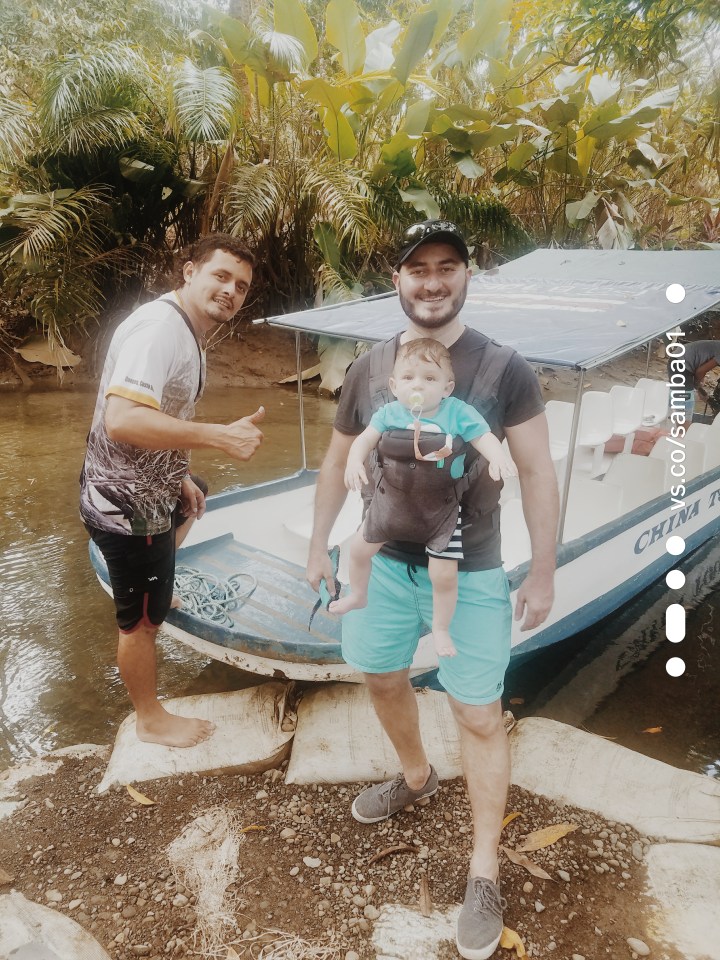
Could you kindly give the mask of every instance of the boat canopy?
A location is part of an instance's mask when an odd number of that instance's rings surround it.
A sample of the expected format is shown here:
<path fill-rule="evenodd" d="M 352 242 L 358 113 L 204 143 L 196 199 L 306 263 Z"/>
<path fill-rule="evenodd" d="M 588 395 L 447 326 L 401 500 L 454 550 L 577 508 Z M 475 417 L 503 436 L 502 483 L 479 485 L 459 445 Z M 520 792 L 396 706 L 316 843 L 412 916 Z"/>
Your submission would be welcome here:
<path fill-rule="evenodd" d="M 514 348 L 530 362 L 590 369 L 632 350 L 701 314 L 720 302 L 720 251 L 664 251 L 540 249 L 493 270 L 473 275 L 461 316 L 464 324 Z M 392 293 L 269 318 L 269 324 L 305 332 L 365 341 L 385 340 L 405 328 L 407 321 L 396 294 Z M 680 284 L 686 292 L 681 303 L 671 303 L 665 294 L 669 284 Z"/>

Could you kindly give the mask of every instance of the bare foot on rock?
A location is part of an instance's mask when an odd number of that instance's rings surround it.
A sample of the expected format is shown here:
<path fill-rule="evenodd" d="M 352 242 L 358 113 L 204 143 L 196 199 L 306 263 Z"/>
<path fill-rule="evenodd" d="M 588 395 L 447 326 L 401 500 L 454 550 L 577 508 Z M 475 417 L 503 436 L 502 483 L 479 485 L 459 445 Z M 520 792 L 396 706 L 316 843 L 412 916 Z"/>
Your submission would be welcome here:
<path fill-rule="evenodd" d="M 209 721 L 196 718 L 179 717 L 161 708 L 161 712 L 155 712 L 149 717 L 136 720 L 136 734 L 139 740 L 174 747 L 192 747 L 210 738 L 215 730 L 215 725 Z"/>

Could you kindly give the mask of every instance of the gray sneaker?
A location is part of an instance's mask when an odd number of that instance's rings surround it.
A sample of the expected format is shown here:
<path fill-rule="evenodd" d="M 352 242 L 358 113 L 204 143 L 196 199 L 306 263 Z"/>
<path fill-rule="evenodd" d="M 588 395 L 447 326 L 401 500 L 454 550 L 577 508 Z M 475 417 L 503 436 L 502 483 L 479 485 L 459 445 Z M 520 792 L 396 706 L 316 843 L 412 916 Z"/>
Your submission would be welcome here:
<path fill-rule="evenodd" d="M 507 905 L 505 899 L 501 897 L 499 885 L 484 877 L 468 878 L 464 903 L 457 921 L 456 932 L 456 945 L 461 956 L 467 960 L 487 960 L 495 951 L 501 938 L 503 927 L 502 913 Z"/>
<path fill-rule="evenodd" d="M 411 789 L 407 784 L 402 773 L 392 780 L 367 788 L 358 795 L 352 805 L 352 816 L 361 823 L 370 824 L 384 820 L 401 810 L 407 805 L 436 794 L 438 787 L 438 778 L 435 769 L 431 766 L 431 772 L 425 785 L 418 790 Z"/>

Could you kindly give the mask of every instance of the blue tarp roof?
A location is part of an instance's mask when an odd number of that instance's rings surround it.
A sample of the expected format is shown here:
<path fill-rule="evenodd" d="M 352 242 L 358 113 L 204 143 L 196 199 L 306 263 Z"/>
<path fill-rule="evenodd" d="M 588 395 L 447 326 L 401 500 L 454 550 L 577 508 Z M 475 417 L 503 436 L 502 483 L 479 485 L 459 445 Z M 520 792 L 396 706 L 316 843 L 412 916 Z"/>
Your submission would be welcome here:
<path fill-rule="evenodd" d="M 720 303 L 720 251 L 617 251 L 544 249 L 535 251 L 493 271 L 473 275 L 461 319 L 466 324 L 516 349 L 532 362 L 590 368 L 629 351 Z M 367 341 L 385 340 L 406 327 L 407 321 L 395 293 L 269 318 L 270 324 L 313 333 Z M 668 284 L 682 284 L 687 295 L 679 305 L 669 302 L 665 294 Z"/>

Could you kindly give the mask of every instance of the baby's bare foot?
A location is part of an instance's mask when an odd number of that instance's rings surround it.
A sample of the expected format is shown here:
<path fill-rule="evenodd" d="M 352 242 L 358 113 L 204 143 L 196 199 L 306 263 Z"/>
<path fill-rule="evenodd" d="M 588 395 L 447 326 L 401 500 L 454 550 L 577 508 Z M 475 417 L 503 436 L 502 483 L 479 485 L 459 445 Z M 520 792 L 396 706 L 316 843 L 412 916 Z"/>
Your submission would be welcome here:
<path fill-rule="evenodd" d="M 455 648 L 449 633 L 447 630 L 434 630 L 432 635 L 435 648 L 438 656 L 445 657 L 450 657 L 455 656 L 457 652 Z"/>
<path fill-rule="evenodd" d="M 208 739 L 215 732 L 215 725 L 209 721 L 196 718 L 188 718 L 177 716 L 168 712 L 163 707 L 162 712 L 155 713 L 151 717 L 136 721 L 136 733 L 139 740 L 174 747 L 192 747 Z"/>
<path fill-rule="evenodd" d="M 350 594 L 338 600 L 331 602 L 328 607 L 328 611 L 335 615 L 342 615 L 354 609 L 364 608 L 367 604 L 367 595 L 356 594 Z"/>

